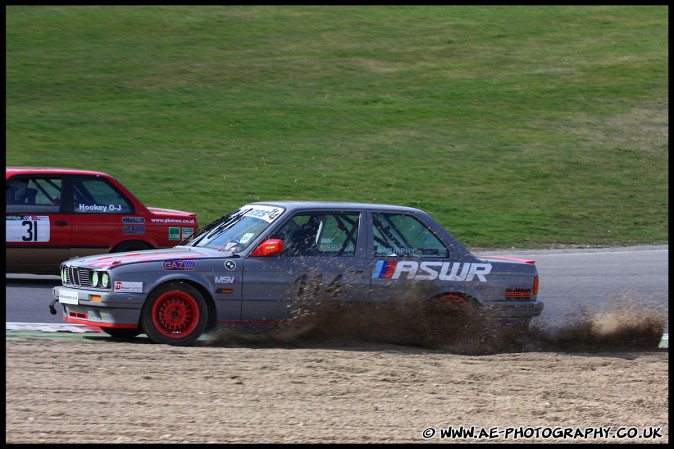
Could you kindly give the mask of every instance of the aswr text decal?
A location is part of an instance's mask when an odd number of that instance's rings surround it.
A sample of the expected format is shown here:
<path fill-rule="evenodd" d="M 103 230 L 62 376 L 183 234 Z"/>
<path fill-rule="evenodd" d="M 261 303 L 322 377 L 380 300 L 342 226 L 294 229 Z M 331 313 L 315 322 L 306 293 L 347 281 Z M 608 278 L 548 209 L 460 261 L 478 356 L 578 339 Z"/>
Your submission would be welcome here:
<path fill-rule="evenodd" d="M 435 262 L 396 261 L 377 261 L 371 278 L 384 279 L 399 279 L 403 273 L 407 273 L 406 279 L 415 280 L 431 280 L 438 279 L 448 281 L 472 281 L 475 276 L 481 282 L 487 282 L 486 275 L 490 273 L 492 265 L 488 263 Z"/>

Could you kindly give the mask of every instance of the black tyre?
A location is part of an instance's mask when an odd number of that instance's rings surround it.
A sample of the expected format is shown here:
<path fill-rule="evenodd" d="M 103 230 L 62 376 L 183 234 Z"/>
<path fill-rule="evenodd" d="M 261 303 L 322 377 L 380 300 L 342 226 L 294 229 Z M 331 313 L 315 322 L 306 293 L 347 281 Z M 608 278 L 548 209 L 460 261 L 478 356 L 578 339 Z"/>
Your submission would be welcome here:
<path fill-rule="evenodd" d="M 144 242 L 140 241 L 127 241 L 121 243 L 114 248 L 111 252 L 115 253 L 122 252 L 135 251 L 139 251 L 151 249 L 150 245 Z"/>
<path fill-rule="evenodd" d="M 183 282 L 172 282 L 159 287 L 151 293 L 144 305 L 141 317 L 142 328 L 152 342 L 180 346 L 187 346 L 195 342 L 205 331 L 208 320 L 208 308 L 205 300 L 199 291 L 190 285 Z"/>
<path fill-rule="evenodd" d="M 124 328 L 112 328 L 102 327 L 101 329 L 106 333 L 111 336 L 115 338 L 122 339 L 131 339 L 135 337 L 141 333 L 141 330 L 137 328 L 132 329 Z"/>
<path fill-rule="evenodd" d="M 477 311 L 474 302 L 460 294 L 448 293 L 437 297 L 432 300 L 426 305 L 425 312 L 427 336 L 431 346 L 436 347 L 457 342 L 466 336 L 472 329 L 473 319 Z"/>

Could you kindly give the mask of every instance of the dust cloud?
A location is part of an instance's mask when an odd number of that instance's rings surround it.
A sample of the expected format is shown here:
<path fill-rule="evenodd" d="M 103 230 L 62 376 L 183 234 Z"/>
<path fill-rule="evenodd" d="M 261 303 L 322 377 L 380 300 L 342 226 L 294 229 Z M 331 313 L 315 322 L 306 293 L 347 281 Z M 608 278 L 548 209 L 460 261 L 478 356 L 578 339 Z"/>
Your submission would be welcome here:
<path fill-rule="evenodd" d="M 561 322 L 554 326 L 540 322 L 533 322 L 529 330 L 529 341 L 537 350 L 571 352 L 600 352 L 645 351 L 656 350 L 666 327 L 667 312 L 665 308 L 640 297 L 632 292 L 627 292 L 611 299 L 607 304 L 595 310 L 583 308 L 577 313 L 563 317 Z"/>
<path fill-rule="evenodd" d="M 611 302 L 609 307 L 598 310 L 582 310 L 556 321 L 555 326 L 535 317 L 528 327 L 504 326 L 489 316 L 485 310 L 474 308 L 469 311 L 456 306 L 432 304 L 419 298 L 429 298 L 422 292 L 415 291 L 393 303 L 346 302 L 325 298 L 295 302 L 290 318 L 285 324 L 270 330 L 244 331 L 235 328 L 221 329 L 214 334 L 210 344 L 217 346 L 233 346 L 244 345 L 309 347 L 313 345 L 367 343 L 380 343 L 421 347 L 441 352 L 468 355 L 481 355 L 514 352 L 595 352 L 656 351 L 666 325 L 666 311 L 654 306 L 646 306 L 635 297 L 621 298 Z"/>

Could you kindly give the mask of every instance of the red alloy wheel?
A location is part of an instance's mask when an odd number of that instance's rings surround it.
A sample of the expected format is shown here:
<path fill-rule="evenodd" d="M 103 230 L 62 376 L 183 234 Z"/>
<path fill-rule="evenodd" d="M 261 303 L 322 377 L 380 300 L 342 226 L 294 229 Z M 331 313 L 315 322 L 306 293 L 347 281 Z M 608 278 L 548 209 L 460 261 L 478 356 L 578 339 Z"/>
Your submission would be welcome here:
<path fill-rule="evenodd" d="M 475 310 L 474 306 L 471 300 L 455 293 L 447 293 L 435 298 L 429 305 L 427 320 L 429 336 L 431 345 L 439 347 L 459 341 L 468 331 L 472 314 Z"/>
<path fill-rule="evenodd" d="M 472 307 L 470 303 L 463 297 L 457 294 L 448 294 L 441 296 L 436 300 L 437 304 L 442 305 L 444 304 L 450 306 L 456 310 L 467 313 L 471 311 Z"/>
<path fill-rule="evenodd" d="M 197 328 L 200 318 L 200 311 L 198 301 L 190 294 L 181 290 L 171 290 L 161 294 L 157 299 L 153 305 L 151 314 L 153 323 L 157 331 L 165 337 L 177 339 L 186 337 L 192 333 Z"/>

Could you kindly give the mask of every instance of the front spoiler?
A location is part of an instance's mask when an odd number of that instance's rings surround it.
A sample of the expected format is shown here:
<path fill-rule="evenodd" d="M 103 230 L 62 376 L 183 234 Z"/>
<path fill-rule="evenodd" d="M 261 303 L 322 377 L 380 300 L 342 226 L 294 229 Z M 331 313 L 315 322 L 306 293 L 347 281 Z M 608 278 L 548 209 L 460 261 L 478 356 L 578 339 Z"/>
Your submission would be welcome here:
<path fill-rule="evenodd" d="M 130 303 L 129 295 L 110 292 L 103 293 L 98 291 L 77 290 L 77 304 L 59 302 L 59 292 L 63 287 L 56 286 L 52 290 L 54 300 L 49 304 L 50 313 L 54 315 L 58 313 L 55 307 L 55 303 L 60 303 L 63 308 L 62 318 L 65 322 L 112 328 L 138 328 L 139 324 L 143 302 Z M 97 302 L 90 300 L 92 295 L 98 296 L 102 299 Z M 71 291 L 74 289 L 64 288 Z"/>
<path fill-rule="evenodd" d="M 65 321 L 71 323 L 111 328 L 139 328 L 140 309 L 131 309 L 92 307 L 79 305 L 62 304 L 64 310 L 61 318 Z"/>

